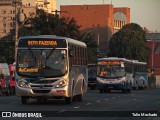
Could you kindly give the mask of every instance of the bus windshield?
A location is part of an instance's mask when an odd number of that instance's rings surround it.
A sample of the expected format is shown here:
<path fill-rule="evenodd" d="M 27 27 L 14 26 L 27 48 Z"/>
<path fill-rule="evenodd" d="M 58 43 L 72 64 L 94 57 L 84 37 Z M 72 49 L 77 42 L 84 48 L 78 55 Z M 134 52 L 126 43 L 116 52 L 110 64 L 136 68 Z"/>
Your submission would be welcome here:
<path fill-rule="evenodd" d="M 64 49 L 54 49 L 54 48 L 52 49 L 32 49 L 19 49 L 18 52 L 18 56 L 17 58 L 18 62 L 17 66 L 18 72 L 17 70 L 18 74 L 19 75 L 33 77 L 51 77 L 62 76 L 66 73 L 67 69 L 67 57 L 66 50 Z"/>
<path fill-rule="evenodd" d="M 107 65 L 98 65 L 97 75 L 101 77 L 110 78 L 116 78 L 123 77 L 125 75 L 125 71 L 124 66 L 121 66 L 121 64 L 116 64 L 112 65 L 111 64 Z"/>

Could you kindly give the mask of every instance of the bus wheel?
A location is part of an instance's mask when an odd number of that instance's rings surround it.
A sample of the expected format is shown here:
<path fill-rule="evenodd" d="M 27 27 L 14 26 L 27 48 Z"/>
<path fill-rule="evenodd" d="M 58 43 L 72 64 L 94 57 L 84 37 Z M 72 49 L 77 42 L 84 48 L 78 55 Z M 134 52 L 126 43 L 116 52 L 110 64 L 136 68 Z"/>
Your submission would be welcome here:
<path fill-rule="evenodd" d="M 27 103 L 29 99 L 27 96 L 21 96 L 21 100 L 22 104 L 27 104 Z"/>
<path fill-rule="evenodd" d="M 78 95 L 77 98 L 78 101 L 83 101 L 83 97 L 84 87 L 82 85 L 81 90 L 81 94 Z"/>
<path fill-rule="evenodd" d="M 77 94 L 77 100 L 81 102 L 82 100 L 83 102 L 83 94 L 79 94 L 78 96 Z"/>
<path fill-rule="evenodd" d="M 72 102 L 72 97 L 65 97 L 65 100 L 66 104 L 71 104 Z"/>

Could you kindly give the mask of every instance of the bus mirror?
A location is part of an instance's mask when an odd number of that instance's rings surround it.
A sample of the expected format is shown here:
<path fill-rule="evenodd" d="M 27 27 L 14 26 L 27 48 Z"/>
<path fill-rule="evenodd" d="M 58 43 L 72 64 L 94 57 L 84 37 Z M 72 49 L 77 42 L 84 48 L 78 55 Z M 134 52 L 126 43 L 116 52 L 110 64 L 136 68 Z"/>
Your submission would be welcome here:
<path fill-rule="evenodd" d="M 72 57 L 73 57 L 73 50 L 71 48 L 69 51 L 69 56 Z"/>

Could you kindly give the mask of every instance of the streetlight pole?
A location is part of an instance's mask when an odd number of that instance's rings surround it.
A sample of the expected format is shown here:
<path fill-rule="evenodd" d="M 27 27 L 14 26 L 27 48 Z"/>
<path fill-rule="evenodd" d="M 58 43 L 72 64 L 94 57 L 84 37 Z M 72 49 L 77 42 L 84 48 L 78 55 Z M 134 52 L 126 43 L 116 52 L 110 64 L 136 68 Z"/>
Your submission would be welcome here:
<path fill-rule="evenodd" d="M 18 22 L 18 7 L 20 3 L 21 5 L 22 1 L 23 0 L 13 0 L 13 2 L 15 6 L 15 62 L 16 60 L 17 51 L 18 41 L 18 27 L 19 29 Z"/>
<path fill-rule="evenodd" d="M 99 47 L 100 38 L 99 37 L 99 24 L 97 28 L 96 26 L 95 28 L 88 31 L 86 33 L 81 40 L 82 42 L 84 40 L 87 35 L 95 30 L 97 30 L 97 56 L 98 56 L 100 52 Z"/>
<path fill-rule="evenodd" d="M 96 27 L 95 28 L 88 31 L 86 33 L 83 37 L 82 40 L 83 41 L 87 35 L 95 30 L 99 29 Z M 99 34 L 98 35 L 99 37 Z"/>

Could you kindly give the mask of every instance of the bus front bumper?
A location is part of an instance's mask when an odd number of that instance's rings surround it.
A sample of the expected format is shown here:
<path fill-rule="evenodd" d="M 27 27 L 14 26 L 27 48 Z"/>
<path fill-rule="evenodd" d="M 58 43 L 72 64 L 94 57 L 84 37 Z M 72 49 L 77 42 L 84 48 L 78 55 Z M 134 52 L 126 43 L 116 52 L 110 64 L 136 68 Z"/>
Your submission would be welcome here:
<path fill-rule="evenodd" d="M 49 89 L 37 88 L 33 89 L 35 88 L 25 88 L 18 86 L 16 86 L 16 95 L 18 96 L 22 96 L 37 97 L 43 97 L 47 98 L 58 97 L 67 97 L 69 96 L 68 87 L 69 86 L 66 86 L 62 88 L 55 88 Z"/>
<path fill-rule="evenodd" d="M 98 89 L 109 90 L 122 90 L 126 87 L 124 85 L 120 83 L 121 84 L 102 84 L 98 83 L 97 86 Z"/>

